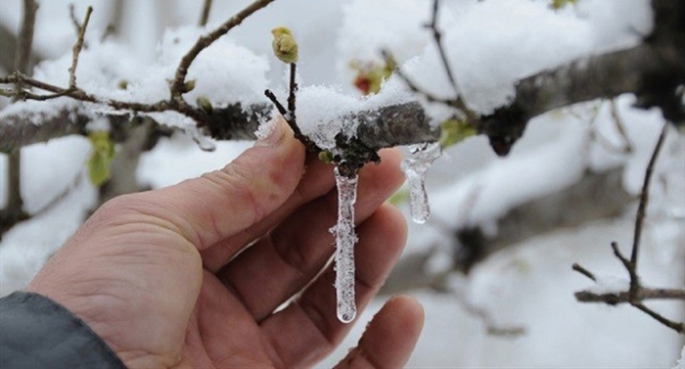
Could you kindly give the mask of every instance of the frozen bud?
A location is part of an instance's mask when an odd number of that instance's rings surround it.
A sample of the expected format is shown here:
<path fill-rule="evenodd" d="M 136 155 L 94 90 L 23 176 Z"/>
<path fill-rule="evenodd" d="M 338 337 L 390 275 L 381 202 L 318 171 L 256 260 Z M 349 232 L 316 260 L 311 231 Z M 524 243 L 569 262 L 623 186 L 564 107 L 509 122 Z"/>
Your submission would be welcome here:
<path fill-rule="evenodd" d="M 185 82 L 183 86 L 183 93 L 187 93 L 195 89 L 196 85 L 196 80 L 189 80 Z"/>
<path fill-rule="evenodd" d="M 284 63 L 295 63 L 298 59 L 298 46 L 290 30 L 285 27 L 276 27 L 271 32 L 274 38 L 272 42 L 272 45 L 275 56 Z"/>
<path fill-rule="evenodd" d="M 330 151 L 326 150 L 322 150 L 318 155 L 320 161 L 321 160 L 323 162 L 328 164 L 329 163 L 333 162 L 334 157 L 332 153 Z"/>
<path fill-rule="evenodd" d="M 203 96 L 199 96 L 196 100 L 197 105 L 204 111 L 209 114 L 212 114 L 213 110 L 213 107 L 209 99 Z"/>

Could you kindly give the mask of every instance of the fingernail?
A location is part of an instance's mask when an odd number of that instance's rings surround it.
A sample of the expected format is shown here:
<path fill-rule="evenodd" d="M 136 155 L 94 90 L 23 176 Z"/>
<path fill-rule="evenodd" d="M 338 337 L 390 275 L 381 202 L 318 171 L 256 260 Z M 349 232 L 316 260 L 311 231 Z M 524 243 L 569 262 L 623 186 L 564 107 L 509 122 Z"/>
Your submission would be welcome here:
<path fill-rule="evenodd" d="M 256 133 L 258 139 L 254 146 L 273 146 L 277 144 L 284 136 L 284 132 L 283 125 L 280 118 L 277 118 L 260 126 Z"/>

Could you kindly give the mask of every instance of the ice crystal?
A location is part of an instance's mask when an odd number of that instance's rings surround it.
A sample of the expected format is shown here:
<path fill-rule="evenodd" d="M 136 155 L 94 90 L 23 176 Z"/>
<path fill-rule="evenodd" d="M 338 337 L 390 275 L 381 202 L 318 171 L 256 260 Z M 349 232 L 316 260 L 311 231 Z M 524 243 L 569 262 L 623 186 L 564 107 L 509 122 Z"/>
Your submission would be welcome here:
<path fill-rule="evenodd" d="M 440 157 L 442 152 L 439 143 L 411 145 L 412 156 L 403 160 L 401 167 L 405 174 L 410 186 L 410 207 L 412 218 L 416 223 L 422 224 L 426 222 L 430 215 L 430 210 L 425 185 L 425 181 L 426 173 L 434 161 Z"/>

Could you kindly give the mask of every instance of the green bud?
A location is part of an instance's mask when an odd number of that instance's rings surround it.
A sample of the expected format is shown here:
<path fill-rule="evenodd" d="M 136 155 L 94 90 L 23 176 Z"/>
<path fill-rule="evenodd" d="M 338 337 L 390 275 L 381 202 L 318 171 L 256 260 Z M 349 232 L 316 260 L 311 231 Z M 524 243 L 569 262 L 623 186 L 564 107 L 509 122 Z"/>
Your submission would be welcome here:
<path fill-rule="evenodd" d="M 183 86 L 183 93 L 187 93 L 195 89 L 196 85 L 196 80 L 189 80 L 185 82 Z"/>
<path fill-rule="evenodd" d="M 330 151 L 326 150 L 323 150 L 319 152 L 318 156 L 321 161 L 328 164 L 333 162 L 334 156 Z"/>
<path fill-rule="evenodd" d="M 441 125 L 441 136 L 440 141 L 441 148 L 445 149 L 446 148 L 456 144 L 471 136 L 475 136 L 477 132 L 473 126 L 464 121 L 456 119 L 451 119 L 444 121 Z"/>
<path fill-rule="evenodd" d="M 212 114 L 213 112 L 213 107 L 209 99 L 203 96 L 199 96 L 196 100 L 197 105 L 208 114 Z"/>
<path fill-rule="evenodd" d="M 272 44 L 273 52 L 278 59 L 285 63 L 296 63 L 298 59 L 298 45 L 291 32 L 287 27 L 276 27 L 271 32 L 274 38 Z"/>
<path fill-rule="evenodd" d="M 551 7 L 556 10 L 558 10 L 568 5 L 569 4 L 576 4 L 577 2 L 577 0 L 551 0 Z"/>

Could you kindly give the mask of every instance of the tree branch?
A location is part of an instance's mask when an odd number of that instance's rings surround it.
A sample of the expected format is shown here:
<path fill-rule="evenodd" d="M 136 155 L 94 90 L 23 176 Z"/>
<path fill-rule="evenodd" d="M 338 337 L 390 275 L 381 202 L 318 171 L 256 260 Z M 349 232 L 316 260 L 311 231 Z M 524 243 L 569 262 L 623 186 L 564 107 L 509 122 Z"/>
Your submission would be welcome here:
<path fill-rule="evenodd" d="M 625 93 L 640 93 L 644 85 L 644 79 L 657 74 L 673 76 L 685 72 L 685 61 L 676 67 L 664 59 L 650 45 L 644 44 L 633 48 L 592 57 L 570 63 L 557 69 L 523 79 L 516 85 L 516 97 L 511 103 L 498 109 L 494 113 L 480 118 L 479 132 L 489 137 L 494 150 L 501 155 L 506 155 L 514 143 L 522 134 L 529 119 L 557 108 L 599 98 L 612 98 Z M 432 128 L 422 107 L 416 101 L 383 108 L 376 112 L 367 112 L 358 115 L 362 120 L 358 136 L 369 148 L 376 148 L 437 141 L 440 135 L 439 129 Z M 181 110 L 208 126 L 214 138 L 222 140 L 244 135 L 235 135 L 222 128 L 211 127 L 214 121 L 203 112 L 188 106 L 179 108 L 167 102 L 151 105 L 122 102 L 106 102 L 117 109 L 139 112 L 156 112 L 170 110 Z M 8 137 L 5 132 L 12 123 L 24 125 L 31 124 L 18 116 L 0 114 L 0 138 L 6 144 L 0 144 L 0 151 L 6 151 L 10 148 L 25 146 L 26 142 Z M 96 102 L 100 100 L 81 91 L 75 91 L 66 95 L 77 100 Z M 65 90 L 37 83 L 31 85 L 53 92 L 59 92 Z M 256 106 L 246 110 L 264 110 L 264 106 Z M 241 120 L 247 120 L 238 113 L 230 115 Z M 9 83 L 11 79 L 6 78 L 0 82 Z M 372 136 L 365 135 L 374 132 Z M 72 112 L 65 112 L 67 116 Z"/>
<path fill-rule="evenodd" d="M 0 213 L 0 236 L 18 222 L 28 216 L 23 211 L 23 201 L 21 193 L 21 148 L 17 147 L 9 152 L 8 163 L 7 199 L 5 208 Z M 18 40 L 15 62 L 15 70 L 24 73 L 28 73 L 32 47 L 36 16 L 38 5 L 35 0 L 24 0 L 24 14 Z M 17 91 L 22 89 L 21 84 L 14 84 Z"/>
<path fill-rule="evenodd" d="M 215 30 L 204 36 L 200 37 L 194 45 L 182 59 L 178 66 L 174 80 L 170 86 L 171 100 L 181 100 L 184 92 L 185 79 L 189 68 L 196 58 L 204 49 L 208 47 L 214 42 L 235 27 L 239 25 L 248 17 L 260 9 L 264 8 L 275 0 L 257 0 L 232 17 Z"/>
<path fill-rule="evenodd" d="M 77 21 L 74 15 L 74 5 L 72 4 L 70 8 L 71 10 L 72 17 L 77 29 L 77 40 L 72 49 L 72 63 L 69 69 L 69 73 L 70 77 L 69 81 L 69 89 L 76 89 L 76 71 L 78 64 L 79 57 L 84 45 L 85 33 L 87 29 L 93 9 L 90 5 L 88 8 L 84 20 L 82 24 Z"/>
<path fill-rule="evenodd" d="M 610 305 L 615 305 L 622 302 L 626 302 L 644 312 L 664 325 L 680 333 L 685 334 L 685 323 L 678 323 L 667 319 L 642 304 L 645 299 L 656 298 L 685 299 L 685 290 L 649 289 L 643 286 L 637 271 L 640 241 L 649 195 L 649 188 L 655 163 L 659 155 L 669 127 L 664 124 L 646 169 L 638 210 L 636 216 L 632 252 L 629 260 L 619 249 L 617 242 L 612 242 L 611 246 L 615 256 L 622 264 L 629 274 L 630 284 L 628 291 L 616 293 L 597 294 L 590 291 L 582 291 L 574 294 L 579 302 L 603 302 Z M 593 273 L 578 264 L 574 264 L 572 269 L 597 282 Z"/>
<path fill-rule="evenodd" d="M 210 15 L 212 6 L 213 0 L 204 0 L 204 3 L 200 19 L 198 24 L 202 27 L 206 26 Z"/>
<path fill-rule="evenodd" d="M 633 269 L 637 269 L 641 236 L 644 223 L 645 213 L 648 204 L 649 196 L 649 188 L 655 164 L 657 160 L 665 139 L 668 130 L 668 126 L 664 125 L 659 136 L 658 140 L 647 167 L 644 178 L 639 205 L 637 212 L 634 230 L 633 245 L 631 253 L 630 263 Z"/>
<path fill-rule="evenodd" d="M 576 299 L 581 302 L 605 303 L 610 305 L 614 305 L 631 302 L 631 297 L 629 292 L 611 293 L 607 293 L 599 294 L 588 291 L 575 292 Z M 640 290 L 639 300 L 661 299 L 664 300 L 685 300 L 685 290 L 678 289 L 648 288 L 644 288 Z"/>

